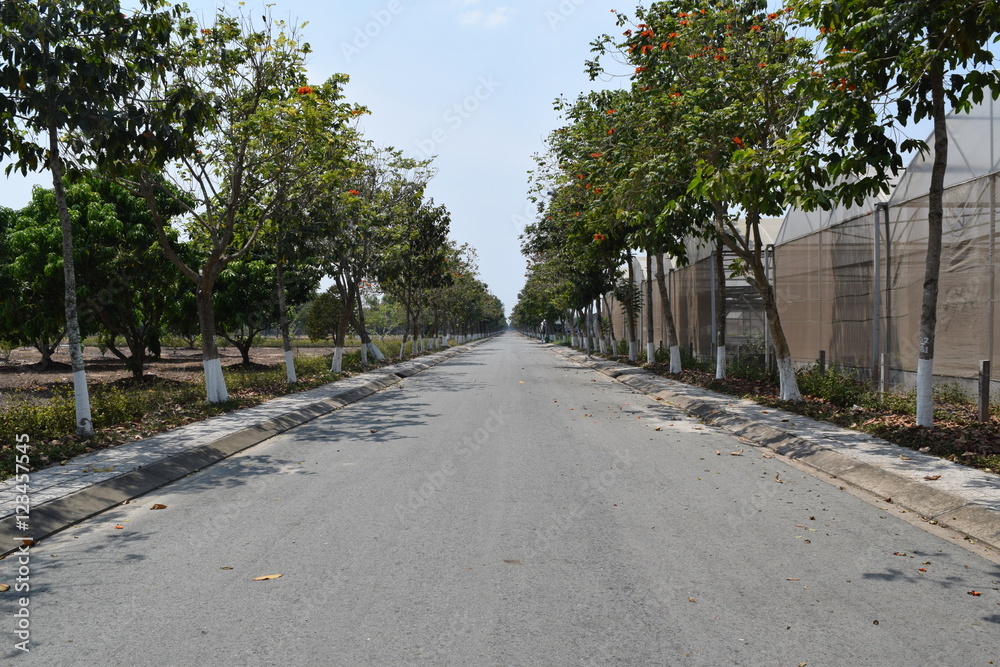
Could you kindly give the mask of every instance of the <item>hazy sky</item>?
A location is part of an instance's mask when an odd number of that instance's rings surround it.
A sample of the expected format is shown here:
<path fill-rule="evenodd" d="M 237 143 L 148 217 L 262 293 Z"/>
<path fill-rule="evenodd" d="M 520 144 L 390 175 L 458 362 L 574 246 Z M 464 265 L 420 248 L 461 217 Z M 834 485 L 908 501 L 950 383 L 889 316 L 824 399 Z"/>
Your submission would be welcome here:
<path fill-rule="evenodd" d="M 510 310 L 523 283 L 525 263 L 519 251 L 518 236 L 532 212 L 525 197 L 532 153 L 542 150 L 544 136 L 558 124 L 551 102 L 561 93 L 572 96 L 592 86 L 583 70 L 593 38 L 616 31 L 610 0 L 397 0 L 313 2 L 302 0 L 277 0 L 271 9 L 273 17 L 308 22 L 302 34 L 314 50 L 308 65 L 312 82 L 321 82 L 334 73 L 349 73 L 348 100 L 369 106 L 373 114 L 362 121 L 366 136 L 380 144 L 396 146 L 414 157 L 437 155 L 437 174 L 428 193 L 452 212 L 452 238 L 473 245 L 479 253 L 482 278 Z M 51 184 L 47 173 L 28 179 L 0 177 L 0 205 L 17 208 L 28 202 L 32 183 Z M 238 11 L 238 2 L 189 1 L 190 10 L 209 21 L 220 4 Z M 241 8 L 259 19 L 263 4 L 249 1 Z"/>

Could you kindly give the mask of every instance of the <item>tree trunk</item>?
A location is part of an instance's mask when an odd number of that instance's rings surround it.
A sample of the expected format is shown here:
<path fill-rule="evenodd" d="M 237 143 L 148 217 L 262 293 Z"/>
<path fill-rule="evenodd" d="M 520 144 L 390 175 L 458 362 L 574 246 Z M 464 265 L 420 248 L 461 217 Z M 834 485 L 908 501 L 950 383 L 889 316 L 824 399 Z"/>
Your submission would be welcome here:
<path fill-rule="evenodd" d="M 228 400 L 228 392 L 222 370 L 221 360 L 216 341 L 214 311 L 212 300 L 212 289 L 213 281 L 203 276 L 197 285 L 196 298 L 202 342 L 202 353 L 207 399 L 211 403 L 220 403 Z"/>
<path fill-rule="evenodd" d="M 610 301 L 606 295 L 603 300 L 607 309 L 609 324 L 609 340 L 611 348 L 611 355 L 618 355 L 617 344 L 617 338 L 615 332 L 615 328 L 613 306 L 613 294 L 610 299 Z"/>
<path fill-rule="evenodd" d="M 279 318 L 279 326 L 281 331 L 287 382 L 291 384 L 297 383 L 297 377 L 294 362 L 294 357 L 290 334 L 290 328 L 288 318 L 284 280 L 283 259 L 283 252 L 281 242 L 279 238 L 279 259 L 276 266 L 276 275 Z"/>
<path fill-rule="evenodd" d="M 628 273 L 628 298 L 625 304 L 627 316 L 627 333 L 629 350 L 628 355 L 629 362 L 637 362 L 637 337 L 636 326 L 637 322 L 636 303 L 636 299 L 637 289 L 635 283 L 634 267 L 631 254 L 629 254 L 627 259 Z"/>
<path fill-rule="evenodd" d="M 72 222 L 69 213 L 65 190 L 63 184 L 63 168 L 57 131 L 54 126 L 49 128 L 49 159 L 52 175 L 56 201 L 62 227 L 62 252 L 64 268 L 66 329 L 72 368 L 74 390 L 76 427 L 78 435 L 89 438 L 94 434 L 89 394 L 83 358 L 77 304 L 77 292 L 73 246 Z"/>
<path fill-rule="evenodd" d="M 929 72 L 932 96 L 934 128 L 934 158 L 928 198 L 928 238 L 920 326 L 917 377 L 917 407 L 916 422 L 918 426 L 932 428 L 934 423 L 933 408 L 933 366 L 936 332 L 937 308 L 942 247 L 944 181 L 947 167 L 949 143 L 947 133 L 944 81 L 944 67 L 940 58 L 935 58 Z"/>
<path fill-rule="evenodd" d="M 656 279 L 662 307 L 667 328 L 667 345 L 670 351 L 670 373 L 676 374 L 682 372 L 682 368 L 678 335 L 672 311 L 672 306 L 667 288 L 664 267 L 664 253 L 656 253 Z"/>
<path fill-rule="evenodd" d="M 716 379 L 726 379 L 726 330 L 727 320 L 726 297 L 726 283 L 727 279 L 725 267 L 724 250 L 723 242 L 718 240 L 714 257 L 715 284 L 716 320 Z"/>
<path fill-rule="evenodd" d="M 646 274 L 645 278 L 646 290 L 645 294 L 646 302 L 644 307 L 647 333 L 646 347 L 647 349 L 647 364 L 653 364 L 656 360 L 656 352 L 654 326 L 654 317 L 652 279 L 652 253 L 647 250 L 646 257 Z"/>

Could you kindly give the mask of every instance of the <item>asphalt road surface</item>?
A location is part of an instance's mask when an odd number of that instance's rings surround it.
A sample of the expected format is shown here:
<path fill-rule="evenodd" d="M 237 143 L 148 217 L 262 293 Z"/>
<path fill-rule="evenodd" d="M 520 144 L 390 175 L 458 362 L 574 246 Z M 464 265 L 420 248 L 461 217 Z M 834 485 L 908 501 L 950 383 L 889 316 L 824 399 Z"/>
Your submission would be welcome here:
<path fill-rule="evenodd" d="M 596 372 L 580 368 L 519 335 L 508 334 L 368 398 L 39 543 L 26 555 L 30 592 L 0 592 L 0 664 L 116 666 L 369 665 L 957 665 L 1000 664 L 1000 566 L 962 547 L 954 536 L 929 534 L 890 509 L 874 505 L 724 433 L 701 424 Z M 20 597 L 29 597 L 28 644 L 15 634 Z M 0 582 L 15 586 L 18 578 L 18 555 L 0 561 Z"/>

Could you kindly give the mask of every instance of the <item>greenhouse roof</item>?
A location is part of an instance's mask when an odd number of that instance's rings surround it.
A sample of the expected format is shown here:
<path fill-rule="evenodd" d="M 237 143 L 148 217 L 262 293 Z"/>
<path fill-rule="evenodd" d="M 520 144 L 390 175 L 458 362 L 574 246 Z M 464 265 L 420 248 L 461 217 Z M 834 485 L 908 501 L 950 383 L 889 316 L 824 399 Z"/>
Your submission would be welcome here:
<path fill-rule="evenodd" d="M 990 96 L 982 104 L 974 106 L 969 114 L 953 112 L 948 117 L 949 161 L 945 184 L 948 187 L 1000 171 L 1000 154 L 996 143 L 1000 136 L 1000 120 L 997 116 L 997 104 Z M 867 198 L 861 206 L 838 207 L 828 211 L 807 211 L 792 209 L 787 213 L 776 243 L 782 244 L 863 216 L 870 215 L 878 203 L 887 203 L 891 206 L 924 196 L 929 190 L 933 153 L 933 135 L 926 140 L 931 149 L 925 154 L 915 156 L 894 184 L 890 184 L 890 193 Z"/>

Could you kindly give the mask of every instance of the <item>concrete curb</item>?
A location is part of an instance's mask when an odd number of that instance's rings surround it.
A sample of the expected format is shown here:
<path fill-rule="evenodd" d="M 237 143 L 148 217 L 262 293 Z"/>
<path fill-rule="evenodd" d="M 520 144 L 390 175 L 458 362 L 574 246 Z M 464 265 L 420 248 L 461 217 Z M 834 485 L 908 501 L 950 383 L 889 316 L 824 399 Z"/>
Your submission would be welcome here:
<path fill-rule="evenodd" d="M 896 506 L 919 515 L 922 519 L 951 529 L 969 538 L 1000 551 L 1000 512 L 991 507 L 962 496 L 906 477 L 878 465 L 863 461 L 801 436 L 792 429 L 777 428 L 726 410 L 726 399 L 709 396 L 694 397 L 669 388 L 672 384 L 690 387 L 639 368 L 606 360 L 589 358 L 570 348 L 548 345 L 552 350 L 575 362 L 607 375 L 632 388 L 686 411 L 690 414 L 747 440 L 884 500 L 889 499 Z M 949 461 L 940 460 L 934 464 L 948 470 L 956 467 L 966 473 L 970 469 Z M 885 443 L 885 447 L 918 456 L 909 450 L 872 437 L 872 441 Z M 796 421 L 807 421 L 806 417 L 796 416 Z"/>
<path fill-rule="evenodd" d="M 0 557 L 10 554 L 28 539 L 37 541 L 132 499 L 148 493 L 294 428 L 364 399 L 407 378 L 469 351 L 491 338 L 485 338 L 373 371 L 374 376 L 365 384 L 345 391 L 334 396 L 285 413 L 278 417 L 252 424 L 213 441 L 170 456 L 140 468 L 94 484 L 61 497 L 30 507 L 29 531 L 17 529 L 17 521 L 24 516 L 16 514 L 0 519 Z"/>

